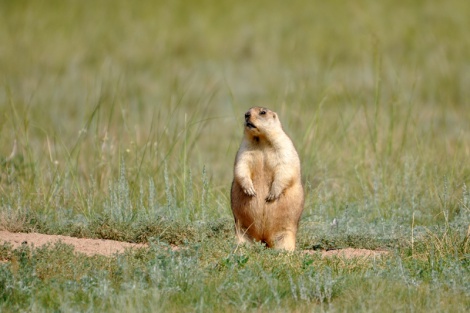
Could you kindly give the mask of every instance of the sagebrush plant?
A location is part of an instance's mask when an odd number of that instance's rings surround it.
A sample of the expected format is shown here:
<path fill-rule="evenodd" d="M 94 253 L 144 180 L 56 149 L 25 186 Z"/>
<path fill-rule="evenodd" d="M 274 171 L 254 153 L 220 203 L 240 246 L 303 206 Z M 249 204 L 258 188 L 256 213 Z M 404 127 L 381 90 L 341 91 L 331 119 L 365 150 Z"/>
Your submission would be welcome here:
<path fill-rule="evenodd" d="M 2 311 L 89 310 L 148 311 L 155 307 L 167 311 L 309 311 L 464 311 L 468 307 L 470 198 L 469 191 L 470 111 L 469 36 L 468 1 L 453 0 L 442 3 L 361 0 L 353 3 L 310 1 L 259 1 L 242 5 L 224 1 L 126 1 L 82 3 L 49 0 L 38 2 L 0 0 L 0 229 L 100 238 L 150 243 L 150 249 L 108 259 L 97 257 L 74 258 L 69 247 L 58 246 L 35 250 L 2 246 L 0 269 L 0 307 Z M 242 136 L 243 113 L 251 106 L 265 106 L 277 112 L 287 134 L 292 138 L 301 158 L 306 200 L 298 236 L 298 250 L 333 249 L 349 247 L 389 250 L 387 259 L 363 260 L 325 259 L 299 253 L 285 255 L 259 247 L 234 247 L 229 192 L 235 155 Z M 169 244 L 178 244 L 187 250 L 170 252 Z M 44 274 L 55 264 L 53 277 Z"/>

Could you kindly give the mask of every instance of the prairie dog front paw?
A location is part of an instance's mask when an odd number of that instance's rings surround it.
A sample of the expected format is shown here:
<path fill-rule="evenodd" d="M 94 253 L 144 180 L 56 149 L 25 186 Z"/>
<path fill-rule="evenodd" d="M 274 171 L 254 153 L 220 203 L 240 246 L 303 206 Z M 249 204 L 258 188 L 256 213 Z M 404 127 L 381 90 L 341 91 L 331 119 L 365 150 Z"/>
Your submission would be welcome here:
<path fill-rule="evenodd" d="M 251 186 L 247 188 L 243 188 L 244 193 L 248 195 L 253 197 L 256 196 L 256 192 L 253 186 Z"/>
<path fill-rule="evenodd" d="M 280 195 L 276 195 L 271 192 L 270 192 L 266 198 L 265 201 L 267 202 L 271 202 L 277 199 L 277 197 L 278 199 Z"/>

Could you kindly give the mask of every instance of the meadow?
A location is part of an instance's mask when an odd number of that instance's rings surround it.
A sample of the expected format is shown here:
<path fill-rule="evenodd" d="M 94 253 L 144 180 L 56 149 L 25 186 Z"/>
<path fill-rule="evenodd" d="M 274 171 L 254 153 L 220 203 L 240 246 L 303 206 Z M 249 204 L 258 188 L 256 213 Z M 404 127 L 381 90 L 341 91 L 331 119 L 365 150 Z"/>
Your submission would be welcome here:
<path fill-rule="evenodd" d="M 397 312 L 466 312 L 470 306 L 470 61 L 470 2 L 462 0 L 436 1 L 276 1 L 239 2 L 206 0 L 196 1 L 16 1 L 0 0 L 0 229 L 147 243 L 151 247 L 111 257 L 75 256 L 70 246 L 59 244 L 37 249 L 0 246 L 0 312 L 61 312 L 238 312 L 242 311 L 277 312 Z M 235 154 L 242 137 L 244 111 L 253 106 L 264 106 L 276 111 L 300 155 L 306 199 L 298 236 L 298 251 L 292 254 L 269 250 L 259 245 L 238 248 L 235 244 L 229 194 Z M 322 258 L 319 254 L 304 254 L 300 250 L 338 249 L 347 247 L 388 250 L 388 256 L 365 259 Z M 182 247 L 175 252 L 170 245 Z"/>

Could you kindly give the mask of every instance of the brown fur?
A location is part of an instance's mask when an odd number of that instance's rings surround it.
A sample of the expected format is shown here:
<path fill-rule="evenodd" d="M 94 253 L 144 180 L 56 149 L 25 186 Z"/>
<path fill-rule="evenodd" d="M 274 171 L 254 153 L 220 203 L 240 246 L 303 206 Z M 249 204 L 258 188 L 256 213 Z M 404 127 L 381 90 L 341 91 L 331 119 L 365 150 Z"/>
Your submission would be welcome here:
<path fill-rule="evenodd" d="M 295 249 L 295 241 L 299 220 L 303 210 L 304 200 L 304 194 L 301 179 L 300 160 L 292 142 L 283 130 L 277 114 L 269 109 L 258 107 L 253 107 L 245 114 L 244 137 L 236 157 L 234 169 L 234 177 L 231 190 L 231 205 L 235 220 L 235 227 L 237 238 L 239 243 L 256 241 L 263 242 L 269 247 L 291 251 Z"/>

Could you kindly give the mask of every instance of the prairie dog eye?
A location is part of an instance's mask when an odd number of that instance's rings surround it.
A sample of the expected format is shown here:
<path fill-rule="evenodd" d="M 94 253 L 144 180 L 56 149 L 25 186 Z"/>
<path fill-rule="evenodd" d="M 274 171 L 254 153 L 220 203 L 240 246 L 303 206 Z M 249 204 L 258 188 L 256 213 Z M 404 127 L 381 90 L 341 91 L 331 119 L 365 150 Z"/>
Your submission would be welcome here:
<path fill-rule="evenodd" d="M 261 112 L 260 110 L 260 115 L 265 115 L 266 113 L 265 109 L 264 111 L 263 109 Z"/>

